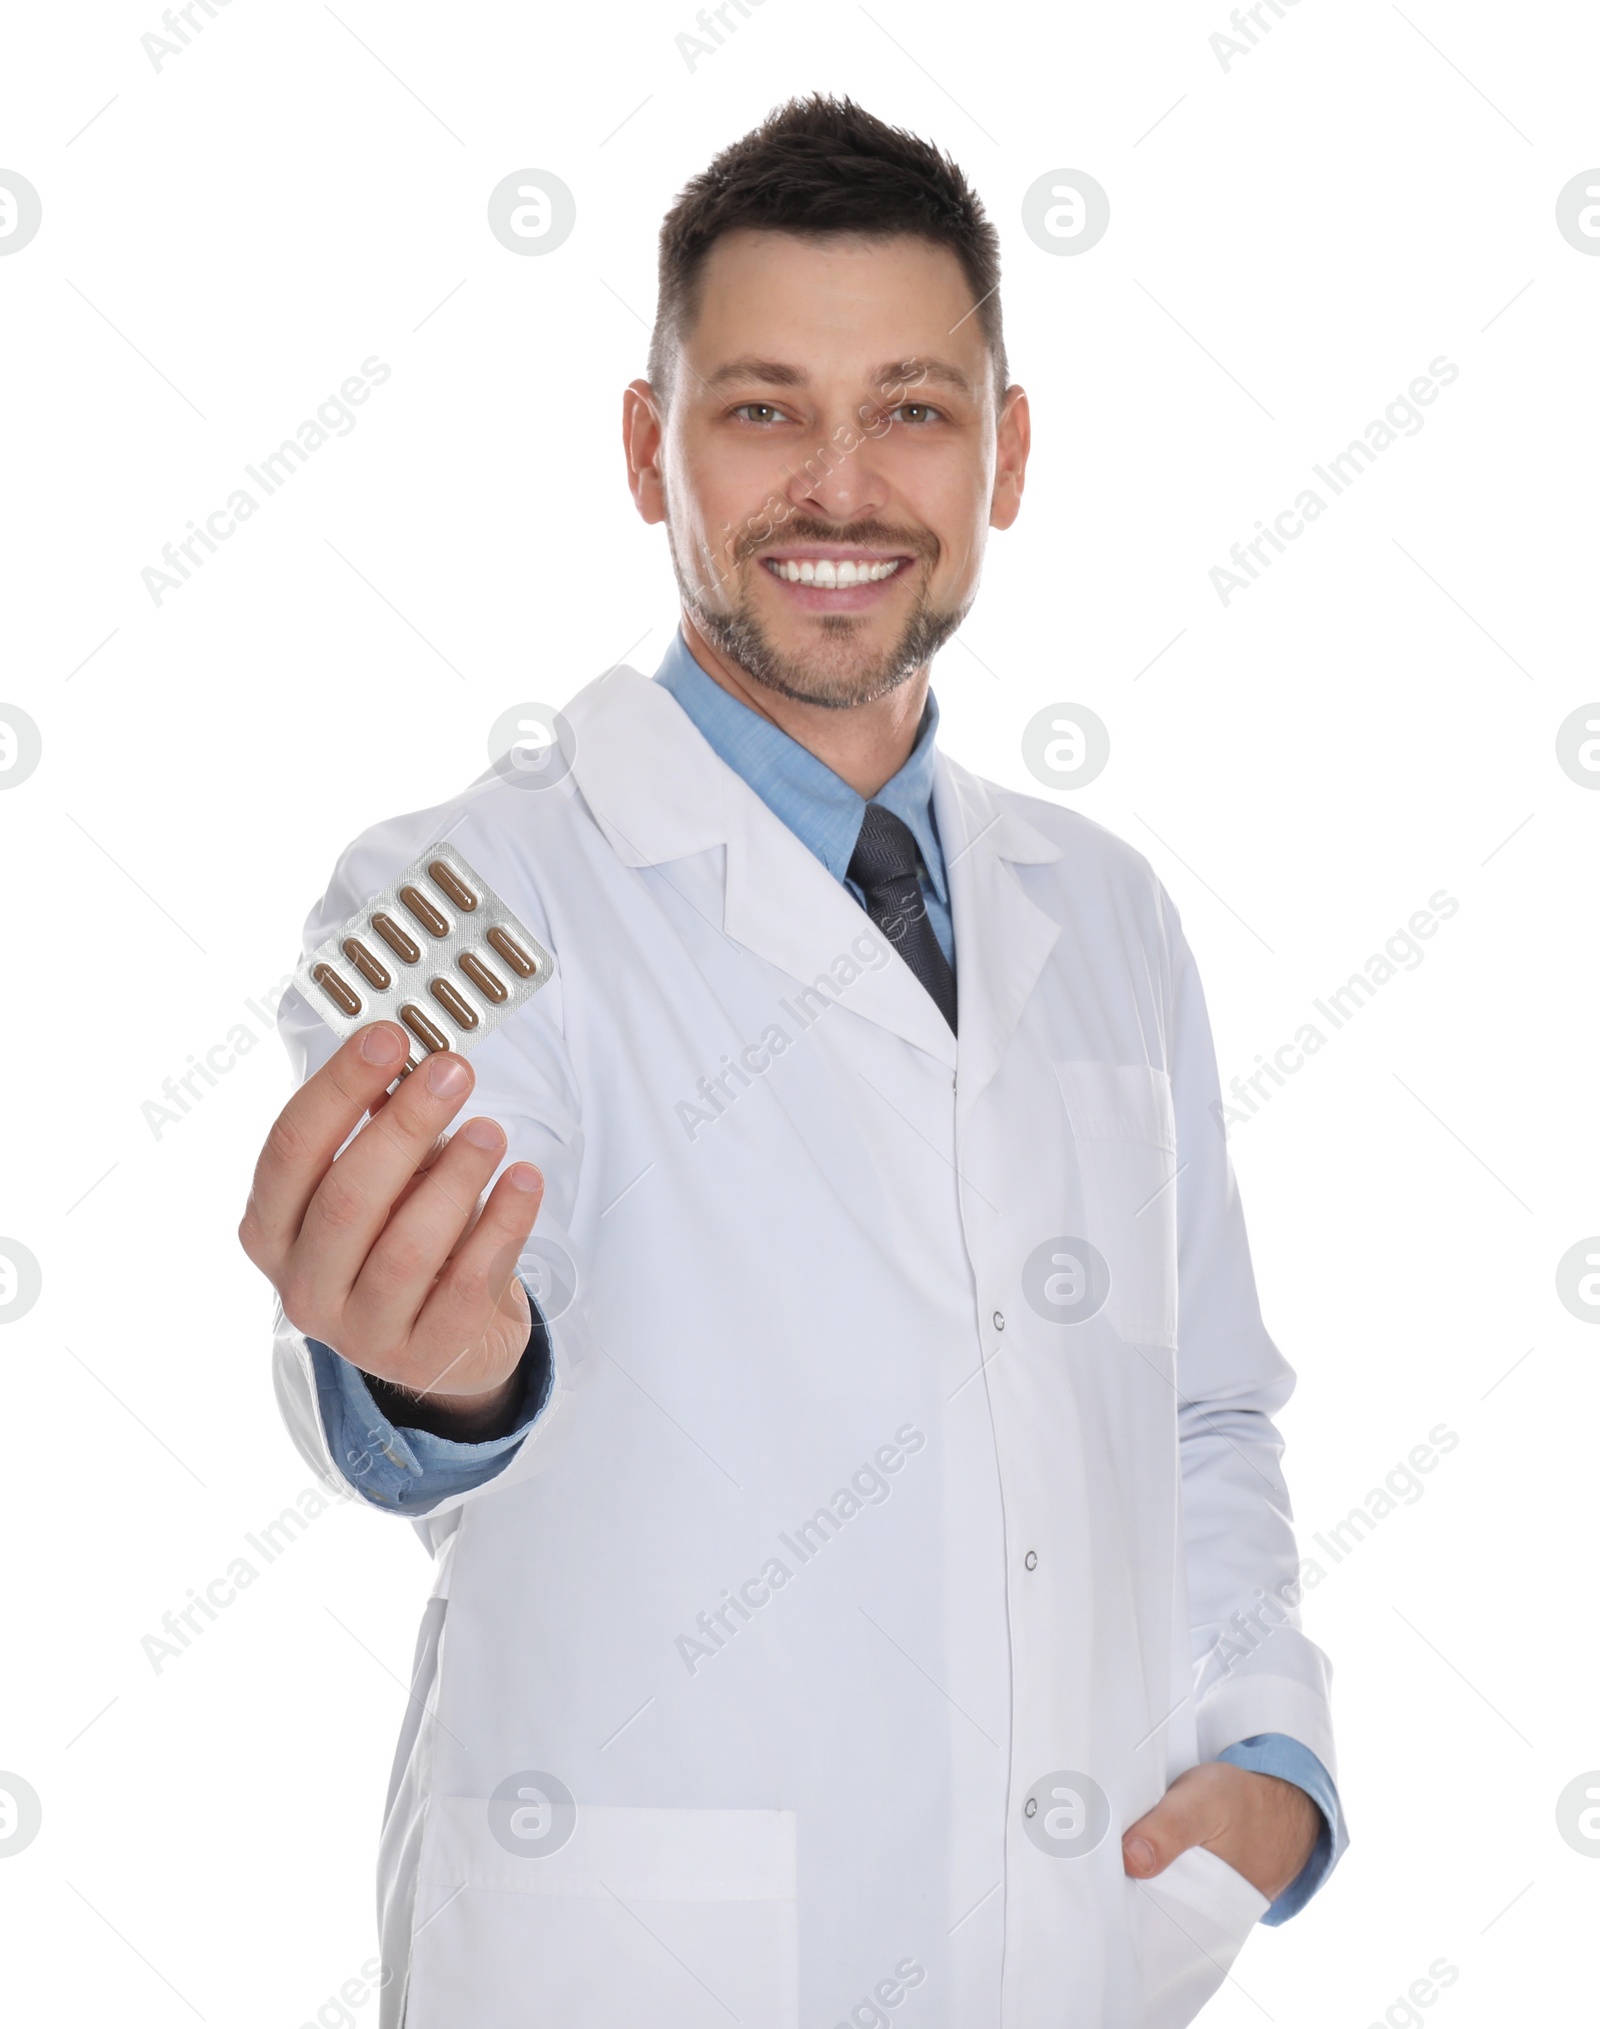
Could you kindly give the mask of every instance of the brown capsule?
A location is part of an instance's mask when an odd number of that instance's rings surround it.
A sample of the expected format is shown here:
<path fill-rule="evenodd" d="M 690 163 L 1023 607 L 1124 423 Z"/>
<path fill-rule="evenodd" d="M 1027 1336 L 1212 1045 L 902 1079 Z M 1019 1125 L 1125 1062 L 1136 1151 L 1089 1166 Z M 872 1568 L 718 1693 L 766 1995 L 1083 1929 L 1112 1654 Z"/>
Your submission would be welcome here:
<path fill-rule="evenodd" d="M 420 948 L 403 928 L 388 913 L 378 913 L 372 919 L 372 926 L 375 931 L 405 964 L 415 964 L 421 956 Z"/>
<path fill-rule="evenodd" d="M 487 932 L 487 941 L 519 977 L 524 979 L 532 977 L 537 972 L 537 962 L 507 930 L 500 926 L 496 926 Z"/>
<path fill-rule="evenodd" d="M 362 1004 L 358 996 L 341 976 L 331 966 L 324 962 L 313 968 L 312 977 L 329 999 L 347 1016 L 359 1015 Z"/>
<path fill-rule="evenodd" d="M 449 1046 L 445 1036 L 414 1003 L 406 1003 L 399 1010 L 400 1019 L 423 1044 L 429 1052 L 447 1050 Z"/>
<path fill-rule="evenodd" d="M 478 907 L 478 898 L 465 884 L 448 863 L 439 858 L 430 863 L 427 870 L 430 878 L 455 906 L 465 912 L 472 912 Z"/>
<path fill-rule="evenodd" d="M 475 953 L 467 952 L 460 955 L 457 961 L 458 967 L 474 986 L 491 1002 L 497 1005 L 503 1003 L 508 997 L 508 988 Z"/>
<path fill-rule="evenodd" d="M 446 919 L 416 886 L 408 885 L 400 890 L 399 899 L 411 915 L 423 925 L 434 938 L 441 938 L 448 934 L 449 925 Z"/>
<path fill-rule="evenodd" d="M 476 1011 L 448 980 L 436 977 L 430 983 L 429 990 L 435 998 L 445 1009 L 459 1028 L 472 1029 L 478 1026 L 479 1018 Z"/>
<path fill-rule="evenodd" d="M 390 985 L 392 975 L 376 956 L 357 938 L 351 937 L 344 940 L 342 947 L 345 954 L 374 989 L 382 991 Z"/>

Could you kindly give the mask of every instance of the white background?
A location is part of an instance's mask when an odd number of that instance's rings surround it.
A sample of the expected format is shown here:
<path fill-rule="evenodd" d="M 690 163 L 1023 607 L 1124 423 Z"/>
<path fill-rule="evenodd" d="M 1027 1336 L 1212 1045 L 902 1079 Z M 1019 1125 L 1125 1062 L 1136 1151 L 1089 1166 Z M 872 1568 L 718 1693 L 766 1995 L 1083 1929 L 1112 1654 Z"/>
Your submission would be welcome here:
<path fill-rule="evenodd" d="M 1283 1425 L 1303 1535 L 1337 1522 L 1442 1421 L 1460 1444 L 1306 1599 L 1306 1627 L 1332 1656 L 1350 1855 L 1302 1917 L 1253 1939 L 1205 2021 L 1365 2029 L 1442 1955 L 1460 1976 L 1418 2019 L 1469 2029 L 1588 2005 L 1599 1867 L 1557 1836 L 1556 1795 L 1600 1759 L 1591 1583 L 1600 1335 L 1557 1302 L 1555 1262 L 1600 1224 L 1594 1173 L 1594 794 L 1556 767 L 1556 726 L 1600 693 L 1593 648 L 1598 260 L 1556 232 L 1557 190 L 1600 160 L 1600 18 L 1581 5 L 1302 0 L 1226 70 L 1209 45 L 1222 5 L 981 10 L 769 0 L 691 71 L 676 46 L 683 6 L 465 7 L 233 0 L 157 72 L 139 40 L 160 27 L 153 5 L 15 9 L 0 84 L 0 160 L 42 193 L 42 231 L 0 269 L 4 698 L 40 724 L 43 764 L 0 802 L 8 929 L 1 1228 L 43 1263 L 43 1297 L 0 1335 L 6 1645 L 0 1760 L 41 1794 L 43 1831 L 0 1867 L 0 1998 L 15 2019 L 299 2029 L 372 1954 L 375 1835 L 428 1566 L 406 1526 L 336 1507 L 157 1674 L 140 1645 L 310 1480 L 278 1424 L 268 1378 L 269 1292 L 234 1238 L 256 1149 L 289 1084 L 280 1045 L 245 1004 L 277 989 L 339 850 L 372 820 L 443 799 L 484 769 L 491 722 L 521 699 L 558 703 L 619 658 L 652 671 L 676 617 L 662 534 L 637 523 L 623 487 L 618 396 L 643 365 L 659 217 L 684 180 L 791 91 L 842 89 L 956 154 L 1000 227 L 1012 372 L 1032 394 L 1036 450 L 1021 522 L 993 544 L 979 605 L 934 672 L 951 753 L 1024 789 L 1020 728 L 1046 704 L 1085 703 L 1111 728 L 1110 766 L 1071 800 L 1149 855 L 1177 902 L 1206 980 L 1224 1082 L 1253 1068 L 1442 887 L 1460 911 L 1232 1140 L 1268 1325 L 1301 1378 Z M 393 376 L 192 580 L 155 605 L 139 576 L 372 354 Z M 1460 377 L 1269 571 L 1224 606 L 1207 576 L 1440 354 Z M 488 190 L 521 167 L 553 170 L 577 194 L 577 230 L 548 258 L 514 257 L 486 229 Z M 1022 192 L 1053 168 L 1087 170 L 1110 192 L 1110 232 L 1076 259 L 1042 252 L 1021 229 Z M 142 1107 L 243 1020 L 258 1046 L 157 1137 Z"/>

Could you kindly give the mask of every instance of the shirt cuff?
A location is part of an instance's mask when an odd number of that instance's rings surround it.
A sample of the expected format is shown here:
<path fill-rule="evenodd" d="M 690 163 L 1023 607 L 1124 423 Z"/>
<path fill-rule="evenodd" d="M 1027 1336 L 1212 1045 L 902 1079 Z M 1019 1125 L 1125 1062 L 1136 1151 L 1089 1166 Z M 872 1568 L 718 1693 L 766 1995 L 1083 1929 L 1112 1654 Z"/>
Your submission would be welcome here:
<path fill-rule="evenodd" d="M 477 1443 L 461 1442 L 390 1421 L 378 1407 L 359 1369 L 324 1343 L 308 1337 L 319 1405 L 331 1455 L 341 1476 L 372 1505 L 409 1516 L 425 1514 L 441 1501 L 479 1486 L 503 1470 L 549 1396 L 553 1371 L 549 1330 L 525 1281 L 533 1323 L 529 1343 L 522 1360 L 523 1393 L 516 1426 L 503 1436 Z"/>
<path fill-rule="evenodd" d="M 1324 1883 L 1348 1845 L 1348 1833 L 1334 1782 L 1320 1759 L 1301 1743 L 1279 1732 L 1251 1736 L 1222 1750 L 1215 1758 L 1256 1773 L 1279 1777 L 1302 1789 L 1318 1807 L 1323 1820 L 1313 1852 L 1298 1876 L 1266 1910 L 1259 1921 L 1275 1927 L 1297 1913 Z"/>

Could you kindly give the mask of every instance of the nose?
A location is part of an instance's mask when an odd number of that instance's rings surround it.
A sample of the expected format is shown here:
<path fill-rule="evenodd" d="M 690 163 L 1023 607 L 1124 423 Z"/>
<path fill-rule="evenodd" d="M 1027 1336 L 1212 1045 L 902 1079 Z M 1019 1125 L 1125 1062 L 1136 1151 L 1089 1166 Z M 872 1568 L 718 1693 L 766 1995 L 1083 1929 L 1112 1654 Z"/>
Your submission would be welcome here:
<path fill-rule="evenodd" d="M 825 434 L 799 468 L 786 467 L 785 497 L 793 510 L 831 523 L 846 524 L 884 515 L 891 494 L 881 466 L 877 442 L 865 434 L 853 417 L 847 415 Z"/>

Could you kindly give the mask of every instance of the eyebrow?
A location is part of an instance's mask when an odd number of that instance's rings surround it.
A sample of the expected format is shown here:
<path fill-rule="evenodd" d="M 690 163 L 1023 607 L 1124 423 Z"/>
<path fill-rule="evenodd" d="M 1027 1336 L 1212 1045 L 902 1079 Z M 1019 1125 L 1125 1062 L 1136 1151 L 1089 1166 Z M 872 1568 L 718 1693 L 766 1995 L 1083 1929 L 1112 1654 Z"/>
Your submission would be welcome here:
<path fill-rule="evenodd" d="M 746 356 L 725 363 L 703 379 L 701 385 L 710 393 L 718 393 L 730 385 L 757 383 L 768 386 L 795 388 L 806 386 L 808 377 L 801 368 L 785 362 Z M 873 381 L 880 389 L 895 385 L 920 385 L 929 381 L 944 385 L 971 397 L 974 391 L 969 376 L 952 363 L 935 357 L 915 357 L 890 362 L 880 367 Z"/>
<path fill-rule="evenodd" d="M 969 375 L 952 363 L 936 357 L 924 357 L 895 362 L 880 370 L 880 383 L 897 380 L 916 385 L 929 381 L 951 387 L 968 396 L 975 394 Z"/>
<path fill-rule="evenodd" d="M 746 356 L 726 363 L 701 380 L 701 385 L 709 391 L 716 392 L 734 383 L 751 382 L 788 387 L 804 385 L 805 377 L 800 369 L 783 363 Z"/>

